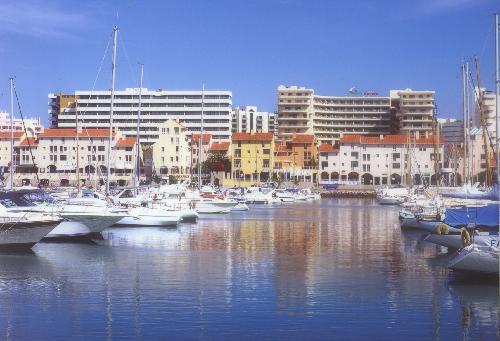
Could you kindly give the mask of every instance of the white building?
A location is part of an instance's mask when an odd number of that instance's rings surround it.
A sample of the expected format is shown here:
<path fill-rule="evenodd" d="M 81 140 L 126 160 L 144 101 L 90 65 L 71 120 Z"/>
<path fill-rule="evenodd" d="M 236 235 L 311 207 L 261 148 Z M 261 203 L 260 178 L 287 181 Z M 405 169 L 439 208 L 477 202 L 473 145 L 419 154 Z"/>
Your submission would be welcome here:
<path fill-rule="evenodd" d="M 320 182 L 325 183 L 331 182 L 340 183 L 363 184 L 383 185 L 407 183 L 410 171 L 417 183 L 421 182 L 422 177 L 428 183 L 435 180 L 434 145 L 434 137 L 421 137 L 410 142 L 415 145 L 409 154 L 406 135 L 383 135 L 375 137 L 359 135 L 346 135 L 341 138 L 338 147 L 323 143 L 319 148 L 319 164 Z M 442 161 L 442 143 L 441 142 L 437 153 Z"/>
<path fill-rule="evenodd" d="M 202 94 L 200 90 L 191 91 L 149 90 L 143 87 L 142 91 L 141 130 L 141 143 L 152 144 L 159 138 L 159 125 L 168 119 L 178 119 L 185 127 L 188 135 L 201 131 Z M 110 116 L 110 91 L 76 91 L 73 95 L 57 94 L 49 94 L 49 112 L 52 127 L 59 128 L 74 128 L 77 114 L 83 128 L 109 128 Z M 203 102 L 204 112 L 203 119 L 204 131 L 211 134 L 213 139 L 219 141 L 230 141 L 231 130 L 232 92 L 223 90 L 205 90 Z M 114 104 L 113 126 L 118 128 L 126 135 L 136 135 L 139 93 L 139 88 L 128 88 L 122 91 L 115 91 Z"/>
<path fill-rule="evenodd" d="M 187 134 L 186 127 L 175 120 L 170 119 L 159 125 L 159 139 L 152 145 L 153 153 L 153 167 L 156 174 L 164 178 L 168 178 L 170 174 L 179 179 L 184 179 L 189 177 L 191 160 L 189 143 Z"/>
<path fill-rule="evenodd" d="M 381 96 L 377 93 L 371 92 L 346 96 L 324 96 L 316 95 L 313 89 L 294 86 L 278 86 L 278 136 L 280 140 L 291 140 L 295 134 L 314 134 L 318 142 L 334 144 L 339 141 L 342 134 L 350 134 L 373 135 L 403 133 L 417 134 L 421 135 L 432 131 L 432 120 L 434 105 L 434 91 L 391 90 L 389 96 Z"/>
<path fill-rule="evenodd" d="M 77 185 L 77 166 L 80 171 L 80 178 L 83 185 L 95 188 L 104 184 L 107 171 L 107 153 L 109 141 L 109 129 L 81 129 L 77 144 L 76 130 L 68 128 L 57 128 L 55 129 L 45 129 L 37 138 L 25 137 L 17 144 L 19 157 L 19 163 L 16 167 L 15 183 L 19 185 L 22 183 L 26 184 L 37 185 L 37 173 L 41 184 L 45 186 L 60 186 Z M 113 133 L 110 167 L 110 184 L 122 186 L 133 184 L 133 173 L 136 163 L 136 138 L 131 136 L 123 136 L 118 130 Z M 35 167 L 31 156 L 30 148 L 34 158 Z M 28 147 L 28 140 L 31 147 Z"/>
<path fill-rule="evenodd" d="M 270 132 L 274 132 L 275 126 L 275 114 L 270 112 L 259 112 L 256 106 L 245 106 L 235 108 L 232 113 L 232 132 L 244 132 L 249 133 L 254 132 L 263 132 L 265 133 Z"/>
<path fill-rule="evenodd" d="M 24 126 L 21 118 L 13 118 L 12 123 L 14 131 L 20 131 L 24 133 L 24 129 L 25 127 L 27 132 L 28 136 L 37 136 L 43 129 L 40 118 L 24 118 Z M 0 111 L 0 131 L 11 131 L 11 123 L 10 114 L 6 112 Z"/>
<path fill-rule="evenodd" d="M 496 128 L 496 100 L 494 91 L 489 91 L 484 88 L 481 88 L 483 114 L 487 129 L 489 133 L 493 136 L 495 136 Z M 477 87 L 475 87 L 474 92 L 474 111 L 472 117 L 472 125 L 478 128 L 482 127 L 481 122 L 481 112 L 479 108 L 478 102 L 478 98 L 480 93 Z"/>

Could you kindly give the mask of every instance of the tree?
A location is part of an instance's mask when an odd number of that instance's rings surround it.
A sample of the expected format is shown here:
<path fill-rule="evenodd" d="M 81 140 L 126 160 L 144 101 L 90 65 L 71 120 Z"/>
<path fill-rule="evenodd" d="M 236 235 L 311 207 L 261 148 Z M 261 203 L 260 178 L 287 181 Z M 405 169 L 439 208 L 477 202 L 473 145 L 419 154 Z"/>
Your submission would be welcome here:
<path fill-rule="evenodd" d="M 231 162 L 229 158 L 224 154 L 209 154 L 209 155 L 206 160 L 202 163 L 202 172 L 206 174 L 206 173 L 210 173 L 212 171 L 218 171 L 231 172 Z"/>

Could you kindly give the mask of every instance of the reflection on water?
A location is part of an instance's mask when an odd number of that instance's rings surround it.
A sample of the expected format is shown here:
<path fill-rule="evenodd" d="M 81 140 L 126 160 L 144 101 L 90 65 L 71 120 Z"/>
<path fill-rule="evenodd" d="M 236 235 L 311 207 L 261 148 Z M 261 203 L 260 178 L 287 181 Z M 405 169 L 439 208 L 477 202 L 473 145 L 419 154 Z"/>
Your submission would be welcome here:
<path fill-rule="evenodd" d="M 472 281 L 450 274 L 445 266 L 450 256 L 443 248 L 424 242 L 422 232 L 400 231 L 396 208 L 379 206 L 371 200 L 332 200 L 313 203 L 297 203 L 275 207 L 255 206 L 248 212 L 236 212 L 225 215 L 206 215 L 196 224 L 183 225 L 176 229 L 146 228 L 108 229 L 97 245 L 50 243 L 37 245 L 31 255 L 0 255 L 0 339 L 37 338 L 95 338 L 246 339 L 489 339 L 498 339 L 499 308 L 497 283 L 481 279 Z"/>

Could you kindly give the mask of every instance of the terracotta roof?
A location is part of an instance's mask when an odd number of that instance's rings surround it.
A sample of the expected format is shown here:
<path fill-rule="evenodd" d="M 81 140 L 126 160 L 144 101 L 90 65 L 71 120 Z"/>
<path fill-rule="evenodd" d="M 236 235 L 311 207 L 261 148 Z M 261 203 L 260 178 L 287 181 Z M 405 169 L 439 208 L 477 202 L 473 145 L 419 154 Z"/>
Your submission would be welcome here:
<path fill-rule="evenodd" d="M 292 141 L 292 143 L 314 143 L 314 135 L 300 134 L 302 135 L 297 135 L 293 136 Z"/>
<path fill-rule="evenodd" d="M 117 141 L 116 142 L 115 147 L 120 148 L 128 147 L 132 147 L 135 146 L 136 142 L 136 136 L 126 136 L 121 138 Z"/>
<path fill-rule="evenodd" d="M 325 143 L 324 143 L 319 146 L 319 152 L 322 153 L 338 152 L 338 149 L 333 146 L 333 145 Z"/>
<path fill-rule="evenodd" d="M 408 139 L 406 135 L 383 135 L 382 138 L 379 136 L 352 135 L 344 135 L 340 140 L 341 143 L 364 144 L 392 144 L 390 145 L 399 144 L 406 144 Z M 410 140 L 412 144 L 434 144 L 434 138 L 432 135 L 428 137 L 421 137 L 417 139 L 411 138 Z M 444 143 L 444 139 L 442 136 L 440 139 L 440 143 Z"/>
<path fill-rule="evenodd" d="M 10 139 L 11 137 L 11 132 L 10 130 L 8 131 L 0 131 L 0 139 Z M 21 131 L 14 131 L 14 138 L 20 138 L 23 134 L 23 132 Z"/>
<path fill-rule="evenodd" d="M 236 132 L 232 134 L 232 140 L 235 141 L 263 141 L 270 142 L 274 139 L 274 134 L 272 133 L 236 133 Z"/>
<path fill-rule="evenodd" d="M 207 144 L 210 142 L 212 135 L 204 132 L 202 142 L 203 144 Z M 194 144 L 195 144 L 199 143 L 200 135 L 202 134 L 192 134 L 191 137 L 191 143 Z"/>
<path fill-rule="evenodd" d="M 18 146 L 23 147 L 29 147 L 29 146 L 33 147 L 37 147 L 38 145 L 38 143 L 34 137 L 26 137 L 28 138 L 24 138 L 18 145 Z M 29 140 L 29 144 L 28 142 Z"/>
<path fill-rule="evenodd" d="M 43 138 L 76 137 L 76 129 L 70 128 L 50 128 L 45 130 L 40 134 L 39 138 Z M 93 128 L 83 129 L 79 135 L 80 138 L 95 137 L 109 137 L 109 129 Z"/>
<path fill-rule="evenodd" d="M 216 151 L 226 151 L 228 150 L 230 146 L 230 142 L 214 142 L 211 146 L 209 150 L 209 152 Z"/>
<path fill-rule="evenodd" d="M 284 141 L 277 141 L 274 143 L 274 147 L 276 151 L 281 150 L 285 150 L 287 146 L 286 147 L 286 142 Z"/>

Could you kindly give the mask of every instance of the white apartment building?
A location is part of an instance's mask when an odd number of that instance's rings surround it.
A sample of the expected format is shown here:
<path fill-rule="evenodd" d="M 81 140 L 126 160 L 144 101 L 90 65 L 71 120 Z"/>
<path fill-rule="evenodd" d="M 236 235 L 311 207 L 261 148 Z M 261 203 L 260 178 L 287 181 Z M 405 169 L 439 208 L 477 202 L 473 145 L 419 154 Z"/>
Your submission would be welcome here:
<path fill-rule="evenodd" d="M 204 131 L 211 134 L 213 139 L 219 141 L 230 141 L 231 132 L 232 92 L 223 90 L 205 90 L 203 98 L 201 90 L 190 91 L 150 90 L 142 88 L 140 134 L 142 143 L 151 145 L 159 139 L 159 125 L 168 119 L 178 119 L 186 128 L 187 135 L 201 131 L 202 105 L 203 101 L 203 119 Z M 77 114 L 83 128 L 109 128 L 111 91 L 77 91 L 73 94 L 49 94 L 49 115 L 51 119 L 51 126 L 55 128 L 74 128 Z M 136 135 L 137 118 L 138 114 L 139 88 L 127 88 L 121 91 L 115 91 L 114 103 L 113 126 L 118 128 L 124 135 Z"/>
<path fill-rule="evenodd" d="M 184 179 L 189 177 L 191 160 L 189 143 L 186 128 L 185 126 L 175 120 L 170 119 L 159 125 L 159 139 L 152 145 L 153 153 L 153 167 L 156 174 L 166 179 L 171 175 L 179 179 Z"/>
<path fill-rule="evenodd" d="M 77 185 L 77 167 L 79 168 L 82 185 L 96 188 L 103 185 L 106 178 L 107 162 L 107 153 L 109 141 L 109 129 L 81 129 L 77 144 L 76 130 L 68 128 L 56 128 L 54 129 L 45 129 L 37 138 L 25 137 L 17 145 L 19 157 L 19 163 L 16 167 L 15 181 L 17 185 L 24 184 L 37 185 L 37 176 L 43 186 L 60 186 Z M 136 163 L 136 138 L 132 136 L 124 136 L 117 130 L 113 134 L 110 167 L 110 185 L 133 185 L 133 173 Z M 28 145 L 28 138 L 30 143 L 36 167 L 34 165 Z"/>
<path fill-rule="evenodd" d="M 474 111 L 472 117 L 472 125 L 478 128 L 482 127 L 481 122 L 481 113 L 478 100 L 479 94 L 481 94 L 483 102 L 482 105 L 483 113 L 487 129 L 490 134 L 494 137 L 496 130 L 496 100 L 494 91 L 489 91 L 484 88 L 480 89 L 481 93 L 476 86 L 474 92 Z"/>
<path fill-rule="evenodd" d="M 381 96 L 376 93 L 368 92 L 361 95 L 355 94 L 351 96 L 324 96 L 316 95 L 313 90 L 303 87 L 279 85 L 278 90 L 278 136 L 280 140 L 289 140 L 296 134 L 314 134 L 319 143 L 338 143 L 342 134 L 351 134 L 372 135 L 404 133 L 409 131 L 413 134 L 417 133 L 421 135 L 432 131 L 432 120 L 434 104 L 433 91 L 391 90 L 389 96 Z"/>
<path fill-rule="evenodd" d="M 420 183 L 424 180 L 428 183 L 435 182 L 434 143 L 434 137 L 420 137 L 411 141 L 414 146 L 409 154 L 406 135 L 381 135 L 376 137 L 359 135 L 344 135 L 340 140 L 340 144 L 336 146 L 325 144 L 319 146 L 319 170 L 321 183 L 341 183 L 358 184 L 381 185 L 408 183 L 408 174 L 412 173 L 415 182 Z M 438 149 L 439 157 L 442 161 L 442 141 Z"/>
<path fill-rule="evenodd" d="M 0 178 L 2 174 L 9 173 L 9 170 L 12 156 L 11 147 L 11 131 L 4 130 L 0 132 Z M 15 151 L 15 146 L 26 136 L 20 131 L 14 131 L 14 151 Z M 15 152 L 14 154 L 14 164 L 17 164 L 17 156 Z"/>
<path fill-rule="evenodd" d="M 435 107 L 434 97 L 435 93 L 434 91 L 417 91 L 410 89 L 406 89 L 402 90 L 390 90 L 391 106 L 395 110 L 398 121 L 398 132 L 402 134 L 415 134 L 417 137 L 425 135 L 427 133 L 432 133 L 433 125 L 433 119 Z"/>
<path fill-rule="evenodd" d="M 246 106 L 233 109 L 232 116 L 232 132 L 244 132 L 248 133 L 255 132 L 274 132 L 275 118 L 275 114 L 270 112 L 259 112 L 256 106 Z"/>
<path fill-rule="evenodd" d="M 28 136 L 37 136 L 43 129 L 40 118 L 24 118 L 24 126 L 22 118 L 14 118 L 12 121 L 12 125 L 15 131 L 19 131 L 23 133 L 25 127 Z M 10 133 L 11 127 L 11 123 L 10 114 L 4 111 L 0 111 L 0 131 L 9 131 Z"/>

